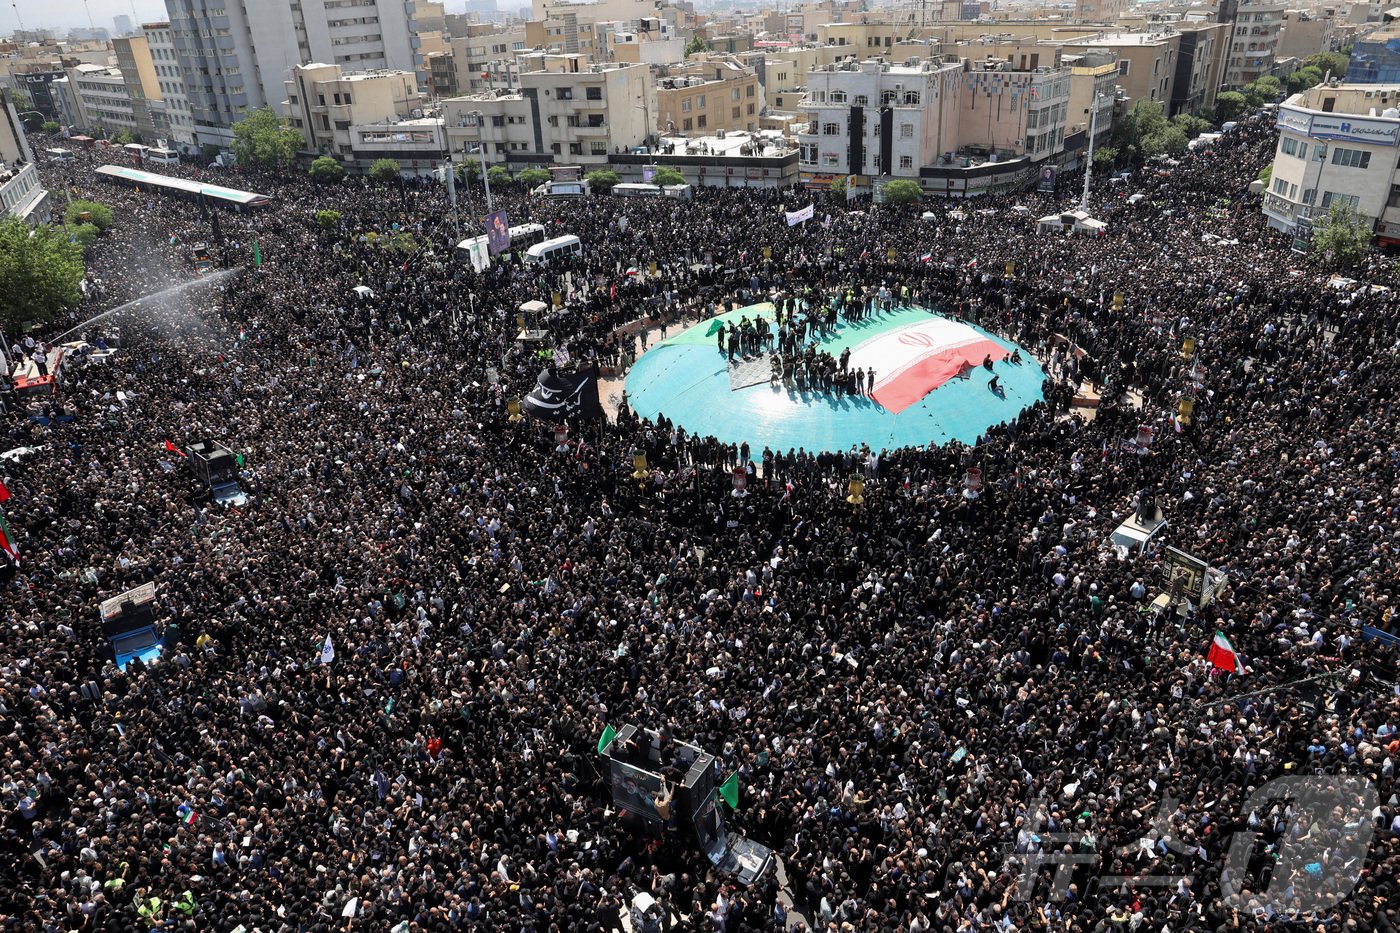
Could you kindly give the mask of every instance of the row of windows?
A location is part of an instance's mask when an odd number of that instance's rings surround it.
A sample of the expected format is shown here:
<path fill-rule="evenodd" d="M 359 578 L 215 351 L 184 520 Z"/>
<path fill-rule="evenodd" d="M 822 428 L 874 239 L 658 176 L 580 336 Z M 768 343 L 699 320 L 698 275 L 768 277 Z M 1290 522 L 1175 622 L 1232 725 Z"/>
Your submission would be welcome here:
<path fill-rule="evenodd" d="M 354 17 L 327 21 L 328 28 L 342 27 L 354 25 L 374 25 L 379 23 L 379 16 L 366 16 L 364 17 Z"/>
<path fill-rule="evenodd" d="M 1369 168 L 1371 152 L 1340 147 L 1334 147 L 1332 151 L 1331 164 L 1344 167 L 1365 169 Z M 1308 156 L 1308 143 L 1289 137 L 1283 137 L 1280 142 L 1280 150 L 1283 154 L 1305 160 Z M 1313 146 L 1312 161 L 1321 161 L 1326 157 L 1327 149 L 1326 144 L 1318 143 Z"/>
<path fill-rule="evenodd" d="M 366 35 L 337 38 L 332 39 L 332 46 L 338 46 L 367 43 L 374 43 L 382 41 L 382 34 L 366 34 Z"/>
<path fill-rule="evenodd" d="M 881 93 L 881 106 L 895 106 L 898 100 L 902 106 L 919 106 L 921 98 L 920 92 L 910 90 L 901 92 L 886 90 Z M 829 95 L 826 91 L 818 90 L 812 93 L 813 102 L 820 103 L 830 102 L 837 104 L 844 104 L 848 102 L 848 95 L 843 91 L 839 90 L 831 91 Z M 860 94 L 849 100 L 852 106 L 865 107 L 870 106 L 868 95 Z"/>

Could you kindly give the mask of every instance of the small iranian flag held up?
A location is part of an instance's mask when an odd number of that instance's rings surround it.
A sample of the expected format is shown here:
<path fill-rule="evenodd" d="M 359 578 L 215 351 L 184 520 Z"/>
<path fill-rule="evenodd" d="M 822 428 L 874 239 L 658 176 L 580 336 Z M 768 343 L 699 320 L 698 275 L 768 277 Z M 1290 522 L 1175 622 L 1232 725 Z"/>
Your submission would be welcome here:
<path fill-rule="evenodd" d="M 1207 654 L 1207 660 L 1217 669 L 1225 672 L 1243 674 L 1245 670 L 1243 663 L 1232 645 L 1222 632 L 1217 631 Z"/>

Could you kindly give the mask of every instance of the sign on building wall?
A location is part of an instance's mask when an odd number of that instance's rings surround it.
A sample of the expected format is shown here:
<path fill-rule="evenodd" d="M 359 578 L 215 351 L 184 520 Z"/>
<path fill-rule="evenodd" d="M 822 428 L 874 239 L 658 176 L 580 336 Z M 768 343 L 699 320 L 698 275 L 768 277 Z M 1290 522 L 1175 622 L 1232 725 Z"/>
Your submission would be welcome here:
<path fill-rule="evenodd" d="M 1281 106 L 1277 122 L 1280 128 L 1315 138 L 1392 147 L 1400 145 L 1400 121 L 1336 114 L 1315 113 L 1305 110 Z"/>

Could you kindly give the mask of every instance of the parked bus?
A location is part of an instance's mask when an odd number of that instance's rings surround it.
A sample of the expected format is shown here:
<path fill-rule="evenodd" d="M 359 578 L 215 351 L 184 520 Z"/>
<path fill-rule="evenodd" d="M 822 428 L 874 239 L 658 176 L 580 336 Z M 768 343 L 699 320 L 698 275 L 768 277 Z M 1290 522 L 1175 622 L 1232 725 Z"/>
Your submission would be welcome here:
<path fill-rule="evenodd" d="M 152 148 L 145 153 L 145 160 L 151 163 L 163 165 L 168 165 L 179 164 L 180 160 L 179 153 L 171 149 L 161 148 Z"/>
<path fill-rule="evenodd" d="M 662 188 L 657 185 L 645 183 L 621 183 L 613 186 L 611 192 L 615 195 L 623 197 L 660 197 L 663 193 Z"/>
<path fill-rule="evenodd" d="M 63 148 L 51 148 L 45 150 L 45 154 L 51 161 L 60 162 L 70 162 L 74 160 L 75 156 L 71 150 Z"/>
<path fill-rule="evenodd" d="M 146 154 L 150 148 L 142 144 L 135 143 L 125 144 L 122 148 L 127 155 L 132 158 L 134 164 L 140 164 L 145 158 Z"/>
<path fill-rule="evenodd" d="M 567 235 L 547 240 L 530 247 L 526 252 L 524 261 L 528 264 L 539 265 L 547 264 L 562 256 L 569 255 L 579 255 L 582 251 L 581 241 L 577 236 Z"/>

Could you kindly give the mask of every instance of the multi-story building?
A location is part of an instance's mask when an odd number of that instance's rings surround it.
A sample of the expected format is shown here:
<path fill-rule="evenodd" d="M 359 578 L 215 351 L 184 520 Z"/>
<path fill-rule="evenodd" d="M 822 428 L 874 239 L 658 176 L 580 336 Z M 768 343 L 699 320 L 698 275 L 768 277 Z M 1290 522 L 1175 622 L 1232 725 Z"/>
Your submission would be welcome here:
<path fill-rule="evenodd" d="M 1114 53 L 1120 73 L 1116 82 L 1131 102 L 1143 99 L 1161 102 L 1168 108 L 1174 96 L 1177 64 L 1182 35 L 1173 29 L 1162 27 L 1152 31 L 1093 34 L 1063 41 L 1066 50 L 1081 51 L 1099 50 Z"/>
<path fill-rule="evenodd" d="M 137 135 L 140 131 L 122 70 L 114 67 L 83 64 L 69 70 L 68 78 L 77 106 L 77 119 L 70 121 L 92 135 L 102 136 L 122 130 Z"/>
<path fill-rule="evenodd" d="M 1243 0 L 1234 7 L 1233 28 L 1228 56 L 1225 64 L 1222 87 L 1228 90 L 1239 89 L 1272 72 L 1286 8 L 1282 0 Z"/>
<path fill-rule="evenodd" d="M 526 64 L 517 88 L 461 97 L 441 102 L 442 113 L 453 152 L 485 144 L 487 162 L 505 163 L 514 168 L 551 163 L 576 164 L 593 167 L 607 164 L 609 153 L 640 147 L 656 134 L 657 95 L 655 81 L 648 66 L 591 64 L 581 55 L 534 55 L 522 57 Z"/>
<path fill-rule="evenodd" d="M 126 88 L 136 126 L 136 135 L 152 145 L 160 138 L 168 138 L 170 126 L 168 112 L 162 97 L 147 37 L 143 34 L 119 37 L 113 40 L 113 48 Z"/>
<path fill-rule="evenodd" d="M 683 65 L 665 67 L 657 80 L 657 127 L 668 134 L 711 134 L 721 131 L 758 131 L 764 108 L 763 88 L 753 70 L 730 58 L 708 55 L 693 58 Z"/>
<path fill-rule="evenodd" d="M 498 87 L 511 88 L 517 83 L 520 69 L 515 57 L 526 48 L 526 27 L 503 28 L 492 25 L 469 26 L 467 37 L 452 38 L 450 42 L 457 94 L 480 93 Z"/>
<path fill-rule="evenodd" d="M 227 144 L 233 138 L 229 127 L 250 110 L 282 100 L 285 76 L 291 68 L 307 62 L 325 62 L 354 69 L 384 69 L 417 72 L 420 64 L 411 16 L 415 5 L 404 0 L 300 0 L 291 4 L 281 0 L 165 0 L 194 121 L 196 138 L 202 143 Z"/>
<path fill-rule="evenodd" d="M 1115 23 L 1128 7 L 1126 0 L 1076 0 L 1075 7 L 1074 22 L 1081 23 L 1109 24 Z"/>
<path fill-rule="evenodd" d="M 969 63 L 964 73 L 959 112 L 958 138 L 962 154 L 984 156 L 993 162 L 1024 157 L 1036 163 L 1057 157 L 1062 152 L 1071 98 L 1072 71 L 1060 63 L 1057 49 L 1044 49 L 1045 59 L 1035 59 L 1039 46 L 990 49 L 994 57 Z"/>
<path fill-rule="evenodd" d="M 684 61 L 686 42 L 666 20 L 656 17 L 648 17 L 640 20 L 621 22 L 606 22 L 596 24 L 599 51 L 598 60 L 607 62 L 664 65 Z"/>
<path fill-rule="evenodd" d="M 114 17 L 115 36 L 119 37 L 128 36 L 135 32 L 132 18 L 124 14 L 119 14 Z"/>
<path fill-rule="evenodd" d="M 422 118 L 424 101 L 419 91 L 415 74 L 407 71 L 346 73 L 336 64 L 309 64 L 296 66 L 284 86 L 286 95 L 280 106 L 295 129 L 302 133 L 307 153 L 334 154 L 347 160 L 353 160 L 356 147 L 353 129 L 361 125 L 381 125 Z"/>
<path fill-rule="evenodd" d="M 171 29 L 168 22 L 141 23 L 140 28 L 147 41 L 155 73 L 160 98 L 164 101 L 168 127 L 168 141 L 176 148 L 187 151 L 195 145 L 193 121 Z"/>
<path fill-rule="evenodd" d="M 49 193 L 44 188 L 19 116 L 7 92 L 0 92 L 0 216 L 15 216 L 33 223 L 45 223 L 49 222 L 50 206 Z"/>
<path fill-rule="evenodd" d="M 61 121 L 60 104 L 52 87 L 52 83 L 65 77 L 64 66 L 60 60 L 47 61 L 14 62 L 9 69 L 9 81 L 11 86 L 23 92 L 29 99 L 33 108 L 44 115 L 46 120 Z"/>
<path fill-rule="evenodd" d="M 1346 79 L 1348 83 L 1371 84 L 1400 84 L 1400 24 L 1390 24 L 1355 41 L 1352 47 Z"/>
<path fill-rule="evenodd" d="M 1332 8 L 1317 10 L 1285 10 L 1276 56 L 1280 58 L 1293 58 L 1304 59 L 1311 55 L 1335 49 L 1334 28 L 1337 18 Z M 1348 81 L 1353 80 L 1348 73 Z"/>
<path fill-rule="evenodd" d="M 1400 245 L 1400 179 L 1397 168 L 1400 145 L 1400 85 L 1323 84 L 1289 98 L 1278 110 L 1279 141 L 1268 188 L 1263 197 L 1263 211 L 1270 225 L 1305 240 L 1316 218 L 1337 205 L 1345 205 L 1374 227 L 1379 240 Z"/>
<path fill-rule="evenodd" d="M 1180 33 L 1170 107 L 1171 114 L 1211 111 L 1214 107 L 1221 80 L 1222 71 L 1232 43 L 1231 28 L 1228 24 L 1201 21 L 1175 23 L 1174 28 Z"/>
<path fill-rule="evenodd" d="M 965 80 L 961 61 L 922 62 L 916 65 L 891 65 L 878 60 L 840 62 L 808 73 L 806 97 L 799 107 L 810 120 L 798 135 L 800 171 L 804 182 L 822 187 L 843 176 L 884 176 L 918 179 L 922 167 L 931 165 L 943 154 L 957 150 L 961 91 Z"/>
<path fill-rule="evenodd" d="M 1116 57 L 1110 50 L 1096 50 L 1076 55 L 1065 54 L 1061 62 L 1070 68 L 1071 77 L 1066 130 L 1068 135 L 1084 132 L 1087 147 L 1087 133 L 1092 125 L 1095 135 L 1095 146 L 1105 143 L 1111 133 L 1118 72 Z"/>

